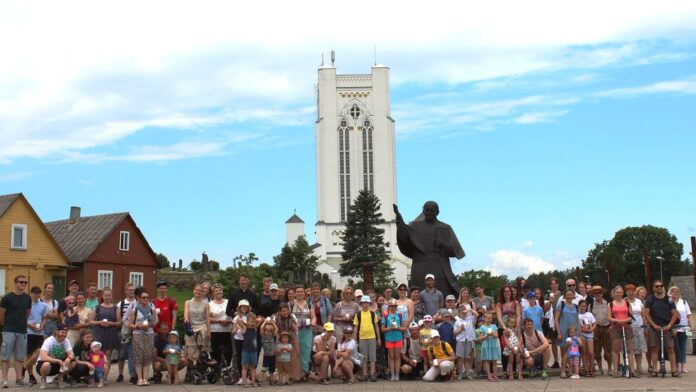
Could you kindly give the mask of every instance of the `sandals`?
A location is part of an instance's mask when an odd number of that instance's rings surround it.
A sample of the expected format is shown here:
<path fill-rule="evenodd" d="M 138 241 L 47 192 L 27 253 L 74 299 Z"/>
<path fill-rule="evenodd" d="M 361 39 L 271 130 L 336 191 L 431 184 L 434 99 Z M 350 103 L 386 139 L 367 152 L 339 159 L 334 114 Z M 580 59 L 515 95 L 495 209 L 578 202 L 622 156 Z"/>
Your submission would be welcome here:
<path fill-rule="evenodd" d="M 330 383 L 329 379 L 325 378 L 326 379 L 323 379 L 320 383 L 323 385 L 329 385 Z"/>
<path fill-rule="evenodd" d="M 682 374 L 678 372 L 672 372 L 672 377 L 678 378 L 682 377 Z"/>

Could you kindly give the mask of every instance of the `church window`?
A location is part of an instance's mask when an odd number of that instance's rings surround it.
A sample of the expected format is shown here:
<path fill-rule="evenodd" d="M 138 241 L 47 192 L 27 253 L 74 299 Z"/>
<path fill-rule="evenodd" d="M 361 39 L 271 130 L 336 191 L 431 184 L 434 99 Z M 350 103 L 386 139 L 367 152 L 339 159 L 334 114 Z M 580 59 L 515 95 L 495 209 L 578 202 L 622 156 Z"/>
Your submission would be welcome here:
<path fill-rule="evenodd" d="M 349 127 L 347 122 L 344 118 L 340 120 L 338 129 L 339 149 L 339 176 L 340 216 L 342 221 L 346 221 L 351 199 L 350 196 L 350 160 L 349 137 Z"/>
<path fill-rule="evenodd" d="M 360 117 L 361 113 L 361 111 L 358 105 L 354 105 L 350 108 L 349 112 L 350 114 L 353 119 L 357 119 Z"/>
<path fill-rule="evenodd" d="M 373 157 L 373 132 L 374 130 L 371 122 L 369 119 L 365 119 L 363 123 L 362 132 L 363 158 L 363 188 L 370 192 L 374 192 L 374 180 Z"/>

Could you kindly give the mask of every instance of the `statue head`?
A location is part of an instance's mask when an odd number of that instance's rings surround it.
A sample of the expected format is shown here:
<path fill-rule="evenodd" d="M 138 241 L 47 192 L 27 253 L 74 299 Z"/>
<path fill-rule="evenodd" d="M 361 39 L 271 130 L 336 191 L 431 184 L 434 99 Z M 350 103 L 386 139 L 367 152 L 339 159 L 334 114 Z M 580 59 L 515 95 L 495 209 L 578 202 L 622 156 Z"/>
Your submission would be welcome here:
<path fill-rule="evenodd" d="M 428 201 L 424 203 L 422 212 L 425 219 L 427 221 L 431 222 L 435 220 L 439 214 L 439 208 L 438 204 L 434 201 Z"/>

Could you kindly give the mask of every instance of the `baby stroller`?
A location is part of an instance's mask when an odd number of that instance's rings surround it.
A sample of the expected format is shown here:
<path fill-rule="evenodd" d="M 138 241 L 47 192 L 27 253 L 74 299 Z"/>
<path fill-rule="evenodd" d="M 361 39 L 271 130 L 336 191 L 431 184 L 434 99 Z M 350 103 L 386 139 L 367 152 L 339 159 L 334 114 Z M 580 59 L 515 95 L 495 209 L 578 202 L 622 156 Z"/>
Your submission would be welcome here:
<path fill-rule="evenodd" d="M 210 352 L 204 350 L 205 348 L 205 338 L 200 331 L 196 331 L 194 334 L 196 345 L 198 348 L 198 358 L 189 366 L 188 370 L 190 379 L 193 384 L 198 385 L 202 384 L 203 379 L 207 379 L 210 384 L 214 384 L 220 376 L 218 361 L 212 358 Z"/>

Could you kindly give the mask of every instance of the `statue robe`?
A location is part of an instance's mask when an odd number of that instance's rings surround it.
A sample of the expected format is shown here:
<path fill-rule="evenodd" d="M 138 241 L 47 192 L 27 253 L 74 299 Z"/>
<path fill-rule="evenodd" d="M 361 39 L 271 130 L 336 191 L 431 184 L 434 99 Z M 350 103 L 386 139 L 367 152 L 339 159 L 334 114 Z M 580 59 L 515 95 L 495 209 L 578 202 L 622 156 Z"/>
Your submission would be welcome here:
<path fill-rule="evenodd" d="M 432 273 L 435 277 L 435 287 L 442 292 L 444 296 L 451 294 L 458 296 L 459 286 L 456 278 L 452 271 L 450 263 L 450 257 L 463 258 L 465 254 L 453 230 L 449 225 L 437 220 L 431 223 L 423 219 L 417 219 L 409 224 L 401 223 L 397 225 L 397 244 L 402 254 L 412 259 L 410 284 L 423 288 L 425 283 L 425 276 Z M 435 240 L 440 240 L 444 245 L 438 250 L 435 245 Z"/>

